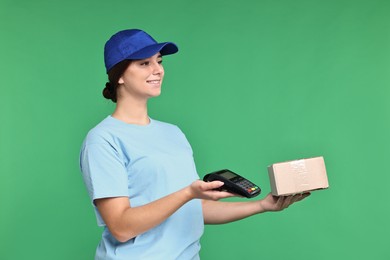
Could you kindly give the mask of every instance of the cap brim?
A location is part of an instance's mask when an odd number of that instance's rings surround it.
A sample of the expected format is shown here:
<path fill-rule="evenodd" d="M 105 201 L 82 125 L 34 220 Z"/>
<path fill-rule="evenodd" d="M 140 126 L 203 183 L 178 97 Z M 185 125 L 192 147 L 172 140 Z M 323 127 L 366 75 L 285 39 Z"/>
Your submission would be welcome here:
<path fill-rule="evenodd" d="M 165 43 L 160 43 L 152 45 L 150 45 L 134 53 L 127 57 L 125 58 L 128 59 L 145 59 L 150 57 L 154 55 L 159 52 L 160 52 L 162 56 L 167 55 L 173 54 L 179 51 L 177 45 L 171 42 L 163 42 Z"/>

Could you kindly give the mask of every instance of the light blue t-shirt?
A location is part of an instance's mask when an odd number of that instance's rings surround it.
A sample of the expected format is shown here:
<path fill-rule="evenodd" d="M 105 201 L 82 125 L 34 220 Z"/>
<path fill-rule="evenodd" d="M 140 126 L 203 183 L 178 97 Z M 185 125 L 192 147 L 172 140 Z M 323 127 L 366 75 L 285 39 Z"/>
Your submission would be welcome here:
<path fill-rule="evenodd" d="M 194 163 L 192 149 L 183 133 L 176 126 L 151 119 L 149 124 L 145 126 L 128 124 L 109 116 L 89 132 L 83 144 L 80 157 L 80 166 L 87 189 L 92 202 L 96 199 L 103 198 L 125 196 L 129 198 L 132 207 L 144 205 L 186 187 L 199 178 Z M 110 233 L 107 227 L 104 228 L 101 241 L 96 251 L 95 259 L 124 259 L 148 259 L 159 260 L 176 259 L 180 260 L 199 259 L 200 241 L 204 228 L 201 201 L 195 198 L 184 205 L 165 221 L 156 227 L 124 243 L 117 241 Z M 105 226 L 104 222 L 94 205 L 98 225 Z"/>

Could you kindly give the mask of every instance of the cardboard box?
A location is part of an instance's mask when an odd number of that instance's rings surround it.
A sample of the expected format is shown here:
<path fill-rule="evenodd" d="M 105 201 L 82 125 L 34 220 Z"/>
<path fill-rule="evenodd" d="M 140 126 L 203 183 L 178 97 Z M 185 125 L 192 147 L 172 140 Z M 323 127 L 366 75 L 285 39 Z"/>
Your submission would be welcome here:
<path fill-rule="evenodd" d="M 322 156 L 320 157 L 316 157 L 304 159 L 290 161 L 272 164 L 268 168 L 269 177 L 271 186 L 271 193 L 276 196 L 290 195 L 320 189 L 325 189 L 329 187 L 324 160 Z"/>

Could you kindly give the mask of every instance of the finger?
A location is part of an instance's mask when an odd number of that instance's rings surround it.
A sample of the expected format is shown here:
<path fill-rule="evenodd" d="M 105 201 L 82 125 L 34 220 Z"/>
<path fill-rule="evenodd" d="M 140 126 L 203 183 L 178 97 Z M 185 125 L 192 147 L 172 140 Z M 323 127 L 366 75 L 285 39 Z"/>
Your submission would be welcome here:
<path fill-rule="evenodd" d="M 289 208 L 287 207 L 290 206 L 292 203 L 294 196 L 290 195 L 292 196 L 288 196 L 285 198 L 282 208 L 283 206 L 283 210 L 285 208 Z"/>
<path fill-rule="evenodd" d="M 211 190 L 207 190 L 203 192 L 206 194 L 219 194 L 223 196 L 238 196 L 235 194 L 231 193 L 227 191 L 213 190 L 213 189 Z"/>
<path fill-rule="evenodd" d="M 225 197 L 239 197 L 243 198 L 243 196 L 238 194 L 233 193 L 226 191 L 221 191 L 222 195 Z"/>
<path fill-rule="evenodd" d="M 212 190 L 204 192 L 204 194 L 207 198 L 208 199 L 213 200 L 217 200 L 221 199 L 235 196 L 234 194 L 227 192 L 221 191 Z"/>
<path fill-rule="evenodd" d="M 202 186 L 203 190 L 211 190 L 219 188 L 225 184 L 221 181 L 213 181 L 211 182 L 203 182 Z"/>
<path fill-rule="evenodd" d="M 291 204 L 302 200 L 303 199 L 309 196 L 311 194 L 309 193 L 305 193 L 301 194 L 298 194 L 294 195 L 294 197 L 292 201 L 291 200 Z"/>
<path fill-rule="evenodd" d="M 281 209 L 283 209 L 284 199 L 285 201 L 285 196 L 280 196 L 277 198 L 276 207 L 276 208 Z"/>
<path fill-rule="evenodd" d="M 221 191 L 215 191 L 217 192 L 217 196 L 220 197 L 217 199 L 232 197 L 238 196 L 237 194 L 229 193 L 231 192 Z"/>

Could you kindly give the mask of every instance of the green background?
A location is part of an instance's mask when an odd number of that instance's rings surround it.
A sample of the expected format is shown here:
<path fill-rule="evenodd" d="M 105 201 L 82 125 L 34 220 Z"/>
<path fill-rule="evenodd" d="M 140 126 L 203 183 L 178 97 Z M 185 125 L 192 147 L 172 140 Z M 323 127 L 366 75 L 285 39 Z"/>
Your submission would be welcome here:
<path fill-rule="evenodd" d="M 228 168 L 249 178 L 263 188 L 262 198 L 270 191 L 266 166 L 275 162 L 322 155 L 325 159 L 330 186 L 328 190 L 314 192 L 310 198 L 282 212 L 263 214 L 230 224 L 206 227 L 202 242 L 201 259 L 390 259 L 388 240 L 390 212 L 389 203 L 390 101 L 390 2 L 385 0 L 333 0 L 329 1 L 309 0 L 214 1 L 210 0 L 138 1 L 75 1 L 42 0 L 30 1 L 0 0 L 0 69 L 1 81 L 0 123 L 0 259 L 92 259 L 102 230 L 98 228 L 78 166 L 79 149 L 87 131 L 110 113 L 115 106 L 100 95 L 106 81 L 102 55 L 104 42 L 116 31 L 128 28 L 142 28 L 161 41 L 175 41 L 180 47 L 180 53 L 164 58 L 166 73 L 162 96 L 150 102 L 150 117 L 180 125 L 192 145 L 199 175 L 222 168 Z"/>

